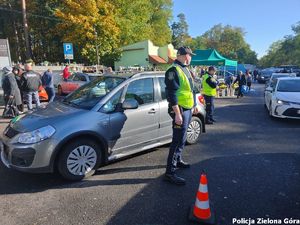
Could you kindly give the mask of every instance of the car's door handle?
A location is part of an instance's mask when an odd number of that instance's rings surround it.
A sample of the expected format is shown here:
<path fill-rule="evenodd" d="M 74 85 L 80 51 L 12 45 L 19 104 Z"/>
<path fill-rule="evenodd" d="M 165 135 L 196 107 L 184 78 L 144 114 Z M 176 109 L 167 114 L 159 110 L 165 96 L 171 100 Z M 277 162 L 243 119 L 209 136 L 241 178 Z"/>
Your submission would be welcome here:
<path fill-rule="evenodd" d="M 155 114 L 156 112 L 156 110 L 154 109 L 152 109 L 147 113 L 151 114 Z"/>

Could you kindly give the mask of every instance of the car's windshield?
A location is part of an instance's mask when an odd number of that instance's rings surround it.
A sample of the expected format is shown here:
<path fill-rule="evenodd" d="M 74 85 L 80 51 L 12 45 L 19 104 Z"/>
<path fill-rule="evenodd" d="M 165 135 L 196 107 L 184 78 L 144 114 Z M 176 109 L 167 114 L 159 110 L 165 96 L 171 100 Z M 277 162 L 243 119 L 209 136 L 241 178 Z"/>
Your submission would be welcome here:
<path fill-rule="evenodd" d="M 300 80 L 281 80 L 278 85 L 277 90 L 279 92 L 300 92 Z"/>
<path fill-rule="evenodd" d="M 89 83 L 86 84 L 82 86 L 71 94 L 66 97 L 63 102 L 66 104 L 72 105 L 72 106 L 85 109 L 91 109 L 105 96 L 126 79 L 124 78 L 112 77 L 108 77 L 102 76 L 104 77 L 98 77 L 98 79 L 95 79 Z"/>

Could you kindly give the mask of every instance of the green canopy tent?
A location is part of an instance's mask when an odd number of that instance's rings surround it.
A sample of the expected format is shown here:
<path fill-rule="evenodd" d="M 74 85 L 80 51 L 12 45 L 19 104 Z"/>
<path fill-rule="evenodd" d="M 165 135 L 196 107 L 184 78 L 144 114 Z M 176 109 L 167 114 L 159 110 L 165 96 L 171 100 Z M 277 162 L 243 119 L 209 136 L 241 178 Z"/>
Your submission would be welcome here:
<path fill-rule="evenodd" d="M 215 49 L 209 49 L 205 50 L 197 50 L 193 53 L 197 54 L 192 57 L 191 65 L 195 65 L 194 66 L 198 65 L 202 65 L 211 66 L 209 65 L 218 66 L 224 66 L 224 76 L 225 74 L 225 70 L 226 66 L 233 66 L 237 68 L 238 63 L 237 61 L 228 59 L 219 54 Z"/>

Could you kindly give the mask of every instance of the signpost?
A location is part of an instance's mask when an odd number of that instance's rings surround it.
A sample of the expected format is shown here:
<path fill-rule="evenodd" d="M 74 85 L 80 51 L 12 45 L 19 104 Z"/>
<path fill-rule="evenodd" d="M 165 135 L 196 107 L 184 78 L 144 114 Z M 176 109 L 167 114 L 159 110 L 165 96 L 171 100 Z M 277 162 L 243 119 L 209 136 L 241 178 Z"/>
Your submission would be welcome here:
<path fill-rule="evenodd" d="M 64 58 L 69 60 L 69 64 L 70 64 L 70 60 L 73 60 L 74 59 L 73 50 L 73 44 L 71 43 L 63 43 L 64 53 Z"/>

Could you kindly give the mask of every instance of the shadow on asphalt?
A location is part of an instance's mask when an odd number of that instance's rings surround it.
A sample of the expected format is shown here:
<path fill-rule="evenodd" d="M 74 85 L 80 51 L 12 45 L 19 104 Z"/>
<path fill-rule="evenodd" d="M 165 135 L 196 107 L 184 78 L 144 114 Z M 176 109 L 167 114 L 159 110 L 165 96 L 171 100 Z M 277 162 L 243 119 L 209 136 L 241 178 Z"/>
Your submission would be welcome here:
<path fill-rule="evenodd" d="M 178 174 L 186 178 L 187 186 L 177 186 L 164 181 L 162 176 L 155 178 L 139 177 L 126 179 L 122 178 L 122 174 L 117 175 L 122 172 L 157 169 L 163 166 L 133 167 L 103 170 L 104 174 L 116 173 L 117 178 L 112 180 L 101 180 L 101 172 L 90 179 L 75 183 L 68 182 L 61 180 L 54 175 L 33 175 L 9 171 L 3 171 L 10 174 L 7 179 L 1 181 L 0 194 L 7 194 L 41 192 L 48 189 L 83 188 L 107 185 L 112 187 L 118 185 L 146 184 L 147 186 L 136 195 L 111 218 L 108 225 L 120 224 L 125 225 L 151 224 L 172 225 L 192 224 L 187 219 L 189 208 L 195 201 L 195 197 L 198 187 L 200 174 L 204 169 L 207 174 L 210 200 L 213 204 L 217 219 L 217 224 L 231 225 L 232 218 L 267 217 L 279 219 L 289 217 L 297 218 L 300 214 L 300 154 L 279 153 L 277 154 L 247 154 L 236 156 L 229 156 L 212 158 L 194 163 L 190 170 L 179 170 Z"/>
<path fill-rule="evenodd" d="M 282 219 L 291 217 L 296 218 L 300 216 L 300 155 L 294 154 L 283 154 L 260 154 L 213 158 L 192 165 L 193 174 L 188 170 L 179 171 L 179 174 L 186 178 L 188 182 L 186 186 L 177 186 L 164 182 L 161 177 L 152 181 L 123 207 L 106 225 L 113 225 L 117 224 L 128 225 L 148 224 L 155 225 L 173 225 L 194 224 L 189 222 L 187 218 L 190 206 L 194 204 L 195 198 L 199 183 L 200 171 L 205 170 L 207 174 L 210 200 L 213 204 L 217 220 L 216 224 L 228 225 L 232 223 L 232 218 L 259 218 L 257 217 Z M 193 173 L 198 170 L 197 174 Z"/>

